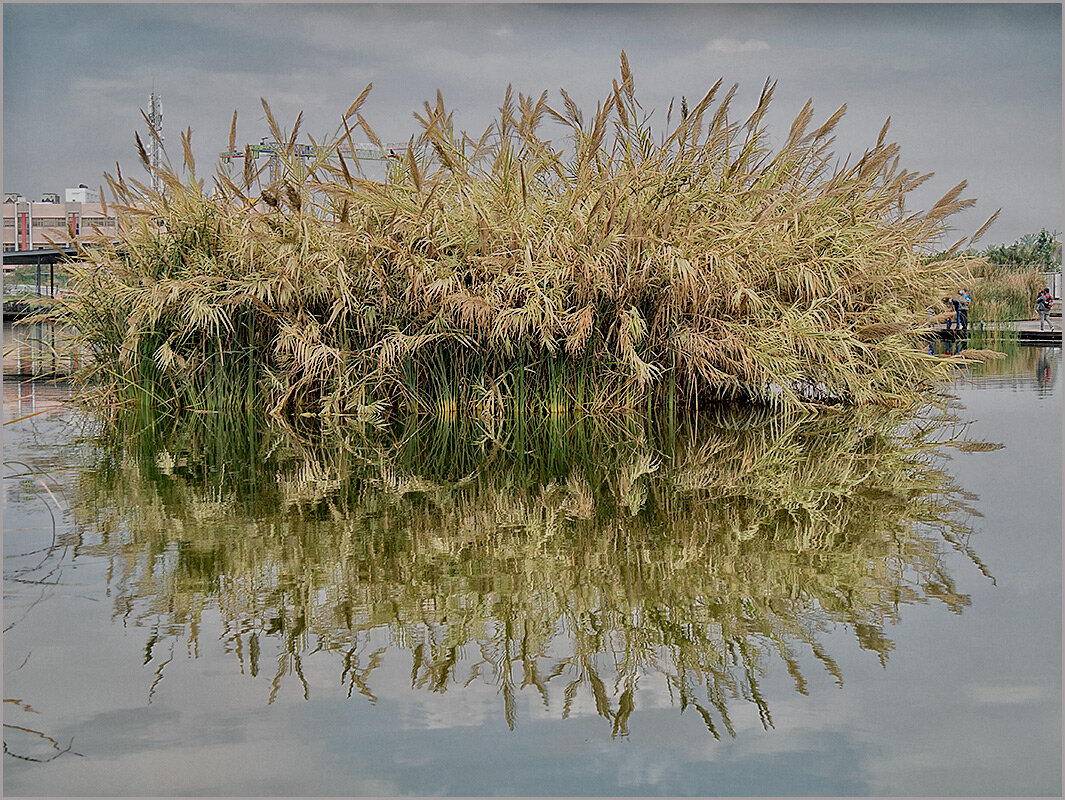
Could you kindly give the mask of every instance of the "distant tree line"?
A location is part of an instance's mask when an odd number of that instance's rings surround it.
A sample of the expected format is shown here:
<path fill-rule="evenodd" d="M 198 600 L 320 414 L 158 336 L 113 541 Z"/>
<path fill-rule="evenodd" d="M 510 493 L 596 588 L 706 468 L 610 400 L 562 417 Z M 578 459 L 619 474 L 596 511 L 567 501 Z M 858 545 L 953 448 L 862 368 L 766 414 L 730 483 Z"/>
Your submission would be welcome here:
<path fill-rule="evenodd" d="M 982 256 L 995 266 L 1018 271 L 1052 271 L 1062 268 L 1062 246 L 1057 233 L 1050 233 L 1044 228 L 1037 234 L 1027 233 L 1011 245 L 997 245 L 989 247 L 981 253 L 973 253 Z"/>

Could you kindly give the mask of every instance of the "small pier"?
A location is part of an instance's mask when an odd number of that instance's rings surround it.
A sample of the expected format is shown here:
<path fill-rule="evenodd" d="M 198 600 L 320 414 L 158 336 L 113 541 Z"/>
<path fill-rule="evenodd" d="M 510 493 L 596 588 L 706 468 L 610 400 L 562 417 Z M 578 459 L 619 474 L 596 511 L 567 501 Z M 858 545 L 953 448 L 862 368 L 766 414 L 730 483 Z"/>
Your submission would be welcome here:
<path fill-rule="evenodd" d="M 994 325 L 987 325 L 977 322 L 970 324 L 967 332 L 961 332 L 954 328 L 948 330 L 944 324 L 935 325 L 931 330 L 942 340 L 951 341 L 959 338 L 975 336 L 993 336 L 997 334 L 1005 334 L 1012 340 L 1025 345 L 1062 346 L 1062 317 L 1052 315 L 1051 319 L 1053 330 L 1040 330 L 1039 320 L 1020 320 Z"/>

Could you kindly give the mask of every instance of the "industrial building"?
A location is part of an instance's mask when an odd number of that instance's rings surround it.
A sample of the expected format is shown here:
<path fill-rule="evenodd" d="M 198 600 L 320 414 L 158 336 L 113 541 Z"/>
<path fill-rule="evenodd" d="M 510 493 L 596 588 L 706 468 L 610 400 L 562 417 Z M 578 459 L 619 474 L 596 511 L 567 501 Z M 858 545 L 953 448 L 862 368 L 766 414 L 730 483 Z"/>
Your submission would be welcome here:
<path fill-rule="evenodd" d="M 65 202 L 59 202 L 59 194 L 45 193 L 40 201 L 32 202 L 15 193 L 5 193 L 3 205 L 3 248 L 4 252 L 47 249 L 55 245 L 70 246 L 75 238 L 79 240 L 92 238 L 98 233 L 110 237 L 118 236 L 118 222 L 112 208 L 105 214 L 98 192 L 83 185 L 75 188 L 66 188 L 64 195 Z"/>

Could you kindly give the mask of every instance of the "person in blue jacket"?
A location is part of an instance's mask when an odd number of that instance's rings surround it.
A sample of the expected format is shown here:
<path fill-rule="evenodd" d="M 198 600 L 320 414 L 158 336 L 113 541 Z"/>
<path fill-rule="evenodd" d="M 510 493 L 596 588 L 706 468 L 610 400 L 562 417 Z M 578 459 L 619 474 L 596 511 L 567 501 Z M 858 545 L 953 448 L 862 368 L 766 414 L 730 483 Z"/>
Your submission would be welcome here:
<path fill-rule="evenodd" d="M 958 292 L 958 299 L 954 302 L 957 309 L 957 315 L 958 329 L 968 332 L 968 317 L 969 307 L 971 303 L 971 296 L 963 289 Z"/>

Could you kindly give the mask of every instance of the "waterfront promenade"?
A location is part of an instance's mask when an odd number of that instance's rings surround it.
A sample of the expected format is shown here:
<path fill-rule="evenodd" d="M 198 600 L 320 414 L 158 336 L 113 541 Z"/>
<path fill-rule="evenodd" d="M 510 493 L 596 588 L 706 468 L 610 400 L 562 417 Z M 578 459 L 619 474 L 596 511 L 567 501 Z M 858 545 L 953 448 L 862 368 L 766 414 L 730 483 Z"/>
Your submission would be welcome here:
<path fill-rule="evenodd" d="M 1062 341 L 1061 331 L 1062 319 L 1060 315 L 1051 315 L 1051 321 L 1055 330 L 1040 330 L 1039 320 L 1018 320 L 996 325 L 986 325 L 977 321 L 970 325 L 968 335 L 971 336 L 998 331 L 1015 333 L 1019 342 L 1026 344 L 1060 345 Z M 939 324 L 932 327 L 941 339 L 952 340 L 959 337 L 959 332 L 955 329 L 947 330 L 946 324 Z"/>

